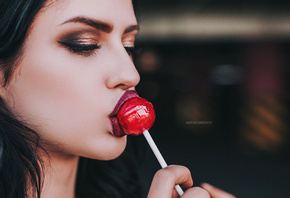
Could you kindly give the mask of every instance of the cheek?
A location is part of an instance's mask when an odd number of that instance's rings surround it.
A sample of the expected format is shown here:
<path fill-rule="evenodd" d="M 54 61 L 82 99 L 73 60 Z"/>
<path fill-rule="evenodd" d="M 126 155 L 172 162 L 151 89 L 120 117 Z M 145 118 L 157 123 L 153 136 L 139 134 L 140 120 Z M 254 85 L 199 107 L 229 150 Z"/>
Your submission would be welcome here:
<path fill-rule="evenodd" d="M 110 107 L 103 102 L 107 99 L 99 96 L 105 96 L 105 90 L 103 85 L 101 76 L 104 73 L 92 71 L 89 65 L 83 65 L 79 62 L 74 61 L 63 54 L 58 55 L 47 50 L 46 53 L 38 53 L 38 50 L 28 58 L 24 58 L 23 62 L 19 65 L 16 77 L 11 83 L 8 88 L 12 98 L 8 101 L 10 105 L 21 119 L 27 122 L 43 136 L 46 140 L 62 144 L 66 143 L 74 144 L 81 141 L 83 145 L 88 138 L 96 139 L 103 133 L 107 132 L 109 123 L 108 116 L 108 111 Z"/>

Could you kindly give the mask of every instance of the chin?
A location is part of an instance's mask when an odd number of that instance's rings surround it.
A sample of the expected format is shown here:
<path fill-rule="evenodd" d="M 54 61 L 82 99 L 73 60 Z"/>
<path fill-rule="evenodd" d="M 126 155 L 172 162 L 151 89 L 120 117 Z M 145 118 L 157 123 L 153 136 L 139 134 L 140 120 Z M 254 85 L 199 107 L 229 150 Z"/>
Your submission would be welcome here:
<path fill-rule="evenodd" d="M 124 151 L 126 147 L 127 143 L 127 139 L 126 136 L 124 136 L 120 138 L 116 137 L 112 138 L 114 139 L 113 142 L 108 143 L 100 147 L 93 149 L 91 154 L 87 156 L 83 156 L 85 157 L 92 158 L 98 160 L 104 160 L 106 161 L 115 159 L 121 155 Z M 98 151 L 100 152 L 95 152 Z"/>
<path fill-rule="evenodd" d="M 107 161 L 116 159 L 117 158 L 122 154 L 124 150 L 122 150 L 122 152 L 111 154 L 113 155 L 103 157 L 101 160 Z"/>

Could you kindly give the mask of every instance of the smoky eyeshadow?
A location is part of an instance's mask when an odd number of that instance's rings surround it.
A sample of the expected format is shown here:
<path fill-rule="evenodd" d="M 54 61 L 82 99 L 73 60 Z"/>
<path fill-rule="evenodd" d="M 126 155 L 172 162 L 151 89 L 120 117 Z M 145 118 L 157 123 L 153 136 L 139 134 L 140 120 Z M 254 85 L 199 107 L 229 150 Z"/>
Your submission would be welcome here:
<path fill-rule="evenodd" d="M 62 36 L 59 40 L 59 42 L 66 43 L 83 43 L 85 41 L 94 41 L 95 45 L 97 42 L 97 38 L 95 38 L 99 35 L 94 31 L 89 31 L 86 30 L 82 31 L 76 31 L 69 33 L 66 34 Z"/>
<path fill-rule="evenodd" d="M 95 51 L 101 47 L 99 44 L 97 34 L 94 32 L 92 33 L 88 31 L 75 31 L 62 35 L 58 41 L 59 44 L 69 50 L 71 53 L 84 56 L 87 57 L 91 56 Z"/>

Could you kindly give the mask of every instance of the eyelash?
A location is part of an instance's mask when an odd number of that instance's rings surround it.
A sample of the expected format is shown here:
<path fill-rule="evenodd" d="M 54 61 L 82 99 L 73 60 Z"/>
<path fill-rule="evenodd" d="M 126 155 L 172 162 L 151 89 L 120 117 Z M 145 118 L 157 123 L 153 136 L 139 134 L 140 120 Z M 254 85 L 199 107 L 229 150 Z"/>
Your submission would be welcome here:
<path fill-rule="evenodd" d="M 59 41 L 59 43 L 67 48 L 70 52 L 88 57 L 94 54 L 95 50 L 100 49 L 101 47 L 101 45 L 91 44 L 86 44 L 72 43 Z M 139 54 L 141 50 L 141 49 L 134 46 L 124 46 L 124 47 L 127 52 L 129 56 L 133 57 L 135 54 Z"/>
<path fill-rule="evenodd" d="M 101 48 L 101 46 L 100 45 L 92 44 L 85 44 L 75 43 L 63 42 L 59 41 L 59 43 L 68 48 L 70 52 L 77 54 L 82 55 L 87 57 L 92 55 L 95 51 L 96 50 Z"/>
<path fill-rule="evenodd" d="M 130 47 L 131 46 L 126 46 L 124 47 L 127 52 L 129 55 L 129 56 L 133 57 L 135 55 L 140 53 L 141 52 L 141 48 L 138 48 L 134 46 Z"/>

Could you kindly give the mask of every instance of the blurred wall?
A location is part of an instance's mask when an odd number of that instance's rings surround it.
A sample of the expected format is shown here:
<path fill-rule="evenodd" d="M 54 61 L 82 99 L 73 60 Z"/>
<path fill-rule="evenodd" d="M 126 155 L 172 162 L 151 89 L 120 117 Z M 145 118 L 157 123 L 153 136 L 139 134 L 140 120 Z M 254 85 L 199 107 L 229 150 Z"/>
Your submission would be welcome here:
<path fill-rule="evenodd" d="M 238 197 L 257 198 L 289 197 L 288 186 L 290 182 L 289 127 L 289 95 L 290 7 L 287 1 L 221 1 L 200 0 L 196 1 L 176 0 L 158 1 L 137 1 L 137 15 L 141 28 L 136 45 L 142 48 L 141 53 L 135 56 L 135 62 L 141 76 L 141 81 L 137 88 L 139 94 L 152 102 L 156 111 L 156 122 L 150 131 L 165 158 L 171 164 L 182 164 L 187 166 L 191 169 L 196 185 L 205 181 L 232 193 Z M 159 166 L 152 153 L 149 150 L 140 174 L 147 189 L 153 176 Z"/>

